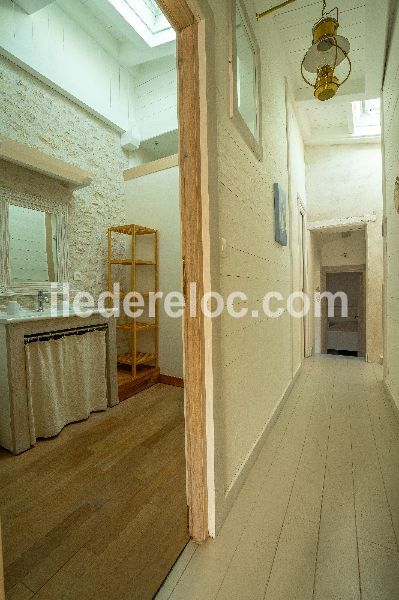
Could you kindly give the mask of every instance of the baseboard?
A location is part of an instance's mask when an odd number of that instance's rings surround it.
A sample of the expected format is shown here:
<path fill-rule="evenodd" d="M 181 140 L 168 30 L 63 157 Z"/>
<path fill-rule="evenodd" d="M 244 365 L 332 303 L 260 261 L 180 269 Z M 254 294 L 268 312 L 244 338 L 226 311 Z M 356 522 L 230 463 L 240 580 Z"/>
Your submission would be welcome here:
<path fill-rule="evenodd" d="M 144 390 L 158 383 L 159 373 L 159 368 L 151 368 L 143 375 L 134 380 L 118 385 L 118 393 L 119 401 L 122 402 L 130 398 Z"/>
<path fill-rule="evenodd" d="M 298 379 L 302 370 L 303 363 L 298 367 L 297 371 L 277 404 L 272 414 L 248 455 L 239 470 L 233 482 L 225 495 L 224 507 L 221 516 L 219 514 L 217 532 L 218 532 L 225 519 L 228 515 L 234 503 L 246 480 L 251 469 L 256 461 L 268 435 L 278 419 L 292 390 Z"/>
<path fill-rule="evenodd" d="M 399 419 L 399 399 L 397 403 L 395 399 L 395 398 L 386 380 L 383 381 L 384 389 L 390 401 L 395 413 L 397 414 L 397 415 Z"/>
<path fill-rule="evenodd" d="M 159 383 L 176 387 L 184 388 L 184 382 L 182 378 L 179 378 L 160 374 L 158 380 Z"/>

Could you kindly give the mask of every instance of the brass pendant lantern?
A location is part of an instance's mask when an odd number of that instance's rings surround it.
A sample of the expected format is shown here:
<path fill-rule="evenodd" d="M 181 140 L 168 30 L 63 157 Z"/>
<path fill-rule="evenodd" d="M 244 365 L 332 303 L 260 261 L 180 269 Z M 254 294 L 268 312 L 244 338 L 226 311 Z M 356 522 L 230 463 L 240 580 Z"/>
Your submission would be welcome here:
<path fill-rule="evenodd" d="M 339 27 L 338 14 L 338 8 L 333 9 L 337 14 L 337 18 L 328 15 L 332 13 L 325 14 L 326 4 L 325 0 L 323 0 L 323 7 L 322 18 L 313 26 L 313 42 L 311 47 L 307 52 L 301 64 L 301 73 L 304 80 L 308 85 L 314 88 L 314 95 L 318 100 L 323 101 L 329 100 L 335 96 L 341 86 L 348 80 L 351 73 L 351 62 L 348 55 L 350 50 L 350 44 L 347 38 L 336 34 Z M 346 60 L 350 71 L 341 83 L 336 73 L 336 68 Z M 316 74 L 316 80 L 314 84 L 305 76 L 304 71 Z"/>

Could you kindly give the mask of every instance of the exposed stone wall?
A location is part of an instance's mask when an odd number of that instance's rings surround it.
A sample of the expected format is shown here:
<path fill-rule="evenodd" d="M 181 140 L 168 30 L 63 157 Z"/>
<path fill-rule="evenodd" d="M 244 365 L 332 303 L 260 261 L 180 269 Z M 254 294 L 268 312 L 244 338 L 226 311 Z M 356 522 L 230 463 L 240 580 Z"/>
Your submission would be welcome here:
<path fill-rule="evenodd" d="M 83 280 L 75 285 L 96 295 L 105 288 L 107 248 L 106 243 L 106 231 L 109 226 L 125 223 L 123 170 L 128 166 L 128 160 L 120 145 L 120 134 L 23 70 L 6 59 L 0 57 L 0 133 L 14 140 L 25 143 L 50 155 L 64 160 L 91 172 L 93 176 L 93 183 L 88 187 L 71 193 L 54 180 L 6 163 L 0 163 L 0 186 L 42 196 L 53 203 L 66 202 L 69 207 L 69 221 L 68 230 L 70 261 L 69 269 L 71 278 L 75 271 L 82 272 Z"/>

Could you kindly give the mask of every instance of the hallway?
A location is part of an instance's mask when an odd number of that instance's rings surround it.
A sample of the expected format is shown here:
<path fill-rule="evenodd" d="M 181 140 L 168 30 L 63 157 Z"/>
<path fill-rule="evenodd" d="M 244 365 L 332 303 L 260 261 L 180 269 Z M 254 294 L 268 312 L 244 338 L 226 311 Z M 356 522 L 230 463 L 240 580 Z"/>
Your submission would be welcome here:
<path fill-rule="evenodd" d="M 158 595 L 157 599 L 188 600 L 232 599 L 243 600 L 393 600 L 399 597 L 399 500 L 397 492 L 399 484 L 399 422 L 383 389 L 381 368 L 358 360 L 335 358 L 313 358 L 306 361 L 301 375 L 265 445 L 217 539 L 197 548 L 191 541 Z"/>

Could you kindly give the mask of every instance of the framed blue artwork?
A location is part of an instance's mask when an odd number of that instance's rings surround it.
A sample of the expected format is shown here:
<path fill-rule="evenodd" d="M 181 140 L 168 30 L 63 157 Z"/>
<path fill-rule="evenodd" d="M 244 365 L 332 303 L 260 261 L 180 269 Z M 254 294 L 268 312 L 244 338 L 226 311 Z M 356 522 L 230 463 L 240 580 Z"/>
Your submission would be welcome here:
<path fill-rule="evenodd" d="M 287 204 L 286 195 L 279 183 L 274 183 L 274 198 L 275 220 L 275 241 L 282 246 L 287 246 L 288 242 L 287 227 Z"/>

